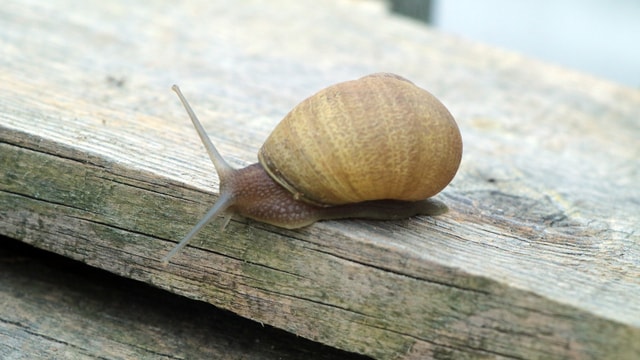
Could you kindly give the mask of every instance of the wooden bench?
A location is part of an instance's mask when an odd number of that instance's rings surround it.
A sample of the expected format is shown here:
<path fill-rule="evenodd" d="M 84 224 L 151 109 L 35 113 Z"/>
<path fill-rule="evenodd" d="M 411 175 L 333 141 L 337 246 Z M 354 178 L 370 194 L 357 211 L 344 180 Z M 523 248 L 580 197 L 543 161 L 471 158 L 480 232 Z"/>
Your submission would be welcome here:
<path fill-rule="evenodd" d="M 134 3 L 115 1 L 81 6 L 60 0 L 39 4 L 7 3 L 0 14 L 3 26 L 0 95 L 0 230 L 3 235 L 113 273 L 194 299 L 326 345 L 379 359 L 468 358 L 636 358 L 640 353 L 640 146 L 640 95 L 638 91 L 434 31 L 410 20 L 391 15 L 377 2 L 325 1 Z M 285 230 L 237 217 L 221 233 L 219 220 L 210 225 L 166 267 L 159 261 L 216 200 L 217 176 L 170 85 L 178 82 L 223 154 L 237 167 L 256 161 L 256 152 L 277 122 L 301 99 L 328 85 L 379 71 L 397 72 L 432 92 L 448 106 L 461 128 L 465 146 L 461 169 L 451 185 L 437 197 L 451 208 L 447 215 L 386 222 L 355 220 L 321 222 L 300 230 Z M 160 352 L 168 357 L 191 358 L 202 356 L 168 340 L 159 321 L 157 344 L 138 346 L 135 332 L 122 353 L 139 359 Z M 65 352 L 97 358 L 105 348 L 91 337 L 107 336 L 79 329 Z M 31 336 L 40 323 L 17 320 L 0 310 L 0 325 L 10 323 L 18 335 L 0 331 L 0 337 Z M 68 339 L 68 328 L 47 327 L 50 339 Z M 191 340 L 205 344 L 216 339 L 201 337 Z M 82 351 L 72 343 L 84 335 Z M 17 351 L 0 347 L 0 357 Z M 74 313 L 67 321 L 87 322 Z"/>

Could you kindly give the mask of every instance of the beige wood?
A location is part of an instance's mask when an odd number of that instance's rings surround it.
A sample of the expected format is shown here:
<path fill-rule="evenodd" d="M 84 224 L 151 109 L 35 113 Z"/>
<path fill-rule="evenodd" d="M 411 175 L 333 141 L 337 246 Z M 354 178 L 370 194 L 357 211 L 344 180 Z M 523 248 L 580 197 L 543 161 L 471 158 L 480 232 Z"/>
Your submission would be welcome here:
<path fill-rule="evenodd" d="M 507 357 L 522 358 L 632 358 L 640 353 L 640 247 L 639 237 L 640 95 L 638 91 L 437 32 L 406 19 L 389 15 L 380 3 L 356 1 L 180 2 L 130 3 L 115 0 L 103 4 L 50 1 L 3 3 L 0 69 L 0 230 L 6 235 L 132 279 L 136 279 L 339 348 L 383 359 Z M 322 222 L 301 230 L 285 230 L 237 218 L 221 233 L 218 221 L 208 227 L 166 268 L 158 260 L 184 235 L 214 201 L 218 179 L 181 106 L 169 87 L 178 82 L 223 154 L 237 167 L 254 161 L 258 148 L 279 119 L 297 102 L 327 85 L 379 71 L 397 72 L 431 91 L 447 105 L 460 124 L 465 148 L 461 167 L 452 184 L 436 197 L 448 204 L 451 212 L 435 218 L 419 217 L 393 223 L 355 220 Z"/>

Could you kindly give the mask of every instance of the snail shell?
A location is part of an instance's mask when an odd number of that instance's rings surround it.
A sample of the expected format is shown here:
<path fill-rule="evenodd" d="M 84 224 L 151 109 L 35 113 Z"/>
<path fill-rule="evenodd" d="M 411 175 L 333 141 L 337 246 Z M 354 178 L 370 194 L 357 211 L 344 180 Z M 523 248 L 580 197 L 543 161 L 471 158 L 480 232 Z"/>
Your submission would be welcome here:
<path fill-rule="evenodd" d="M 462 139 L 455 120 L 443 104 L 431 94 L 398 75 L 379 73 L 331 86 L 302 101 L 277 126 L 265 142 L 258 155 L 259 161 L 273 179 L 292 193 L 296 199 L 323 206 L 343 204 L 382 199 L 414 201 L 425 199 L 438 193 L 452 180 L 460 164 L 462 152 Z"/>

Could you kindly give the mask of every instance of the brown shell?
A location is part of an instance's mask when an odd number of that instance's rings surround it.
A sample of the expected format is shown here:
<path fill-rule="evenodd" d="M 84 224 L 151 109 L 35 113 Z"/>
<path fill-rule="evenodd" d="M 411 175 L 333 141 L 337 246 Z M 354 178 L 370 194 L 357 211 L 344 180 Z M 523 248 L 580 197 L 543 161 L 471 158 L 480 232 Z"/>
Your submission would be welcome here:
<path fill-rule="evenodd" d="M 431 94 L 398 75 L 380 73 L 330 86 L 301 102 L 280 122 L 263 145 L 258 155 L 259 161 L 272 178 L 293 193 L 295 197 L 314 204 L 333 205 L 381 199 L 392 199 L 416 201 L 430 197 L 441 191 L 453 178 L 459 166 L 462 153 L 462 142 L 459 130 L 452 116 L 440 101 Z"/>

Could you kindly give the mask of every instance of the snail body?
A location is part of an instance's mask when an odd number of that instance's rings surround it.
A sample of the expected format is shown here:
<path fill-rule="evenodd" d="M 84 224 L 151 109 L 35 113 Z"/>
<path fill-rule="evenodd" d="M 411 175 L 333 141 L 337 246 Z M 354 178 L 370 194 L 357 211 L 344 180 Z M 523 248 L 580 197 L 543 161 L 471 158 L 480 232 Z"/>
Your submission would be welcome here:
<path fill-rule="evenodd" d="M 285 228 L 299 228 L 320 220 L 344 218 L 399 219 L 419 214 L 436 215 L 446 211 L 446 205 L 429 198 L 442 190 L 453 179 L 460 163 L 462 152 L 462 140 L 457 124 L 444 105 L 431 94 L 398 75 L 386 73 L 378 73 L 328 87 L 301 102 L 277 125 L 258 153 L 259 162 L 240 169 L 234 169 L 226 163 L 208 137 L 188 103 L 176 85 L 172 86 L 180 98 L 212 160 L 220 178 L 220 196 L 217 202 L 192 230 L 162 261 L 168 262 L 213 217 L 226 211 Z"/>

